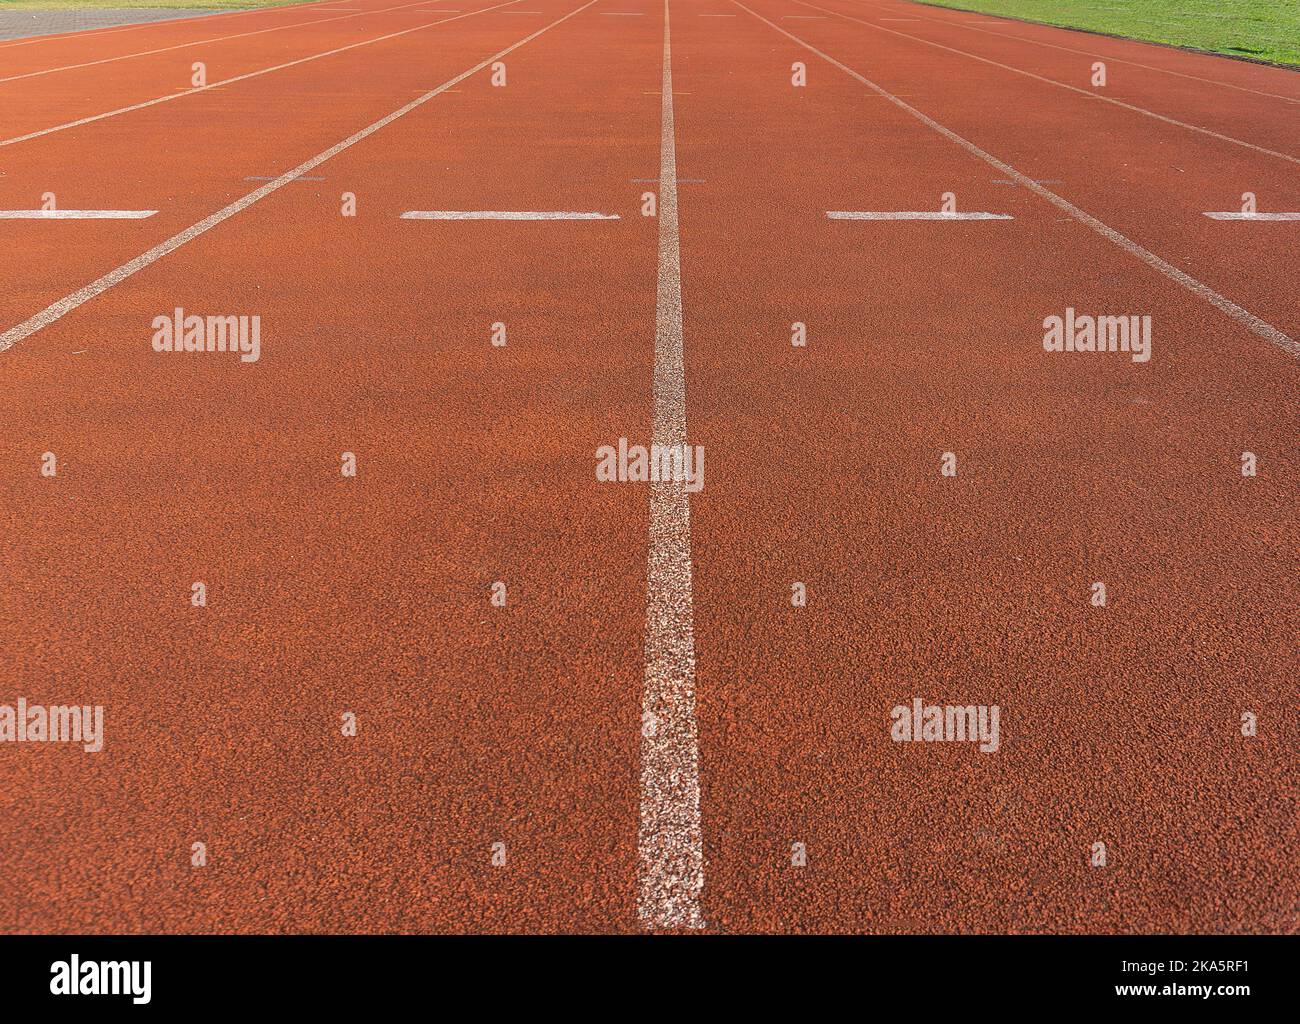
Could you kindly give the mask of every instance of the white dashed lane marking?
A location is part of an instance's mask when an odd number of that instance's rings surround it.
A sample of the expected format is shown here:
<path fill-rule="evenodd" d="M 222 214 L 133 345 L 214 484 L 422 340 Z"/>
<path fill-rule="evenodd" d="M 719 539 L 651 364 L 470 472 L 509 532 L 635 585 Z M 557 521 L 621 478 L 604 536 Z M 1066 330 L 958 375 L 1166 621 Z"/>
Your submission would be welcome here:
<path fill-rule="evenodd" d="M 936 211 L 827 211 L 827 218 L 834 220 L 868 220 L 875 221 L 898 220 L 921 221 L 962 221 L 1007 220 L 1013 219 L 1012 215 L 983 212 L 959 212 L 947 213 Z"/>
<path fill-rule="evenodd" d="M 408 211 L 401 214 L 401 219 L 449 221 L 478 220 L 496 220 L 515 221 L 538 220 L 619 220 L 619 215 L 594 212 L 549 211 Z"/>
<path fill-rule="evenodd" d="M 159 211 L 153 210 L 91 210 L 57 209 L 55 210 L 0 210 L 0 219 L 21 220 L 70 220 L 103 219 L 138 220 L 154 216 Z"/>
<path fill-rule="evenodd" d="M 1207 212 L 1203 215 L 1210 219 L 1221 220 L 1266 221 L 1295 221 L 1300 220 L 1300 212 L 1269 212 L 1255 213 L 1233 212 Z"/>

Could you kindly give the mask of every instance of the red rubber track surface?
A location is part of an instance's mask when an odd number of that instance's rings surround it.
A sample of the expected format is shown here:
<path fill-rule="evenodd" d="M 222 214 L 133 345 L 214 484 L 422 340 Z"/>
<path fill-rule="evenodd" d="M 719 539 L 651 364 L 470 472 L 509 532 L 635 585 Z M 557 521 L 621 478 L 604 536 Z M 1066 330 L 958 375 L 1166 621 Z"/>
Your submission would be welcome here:
<path fill-rule="evenodd" d="M 317 4 L 0 45 L 0 80 L 0 101 L 0 209 L 34 209 L 52 191 L 61 207 L 159 210 L 136 221 L 0 221 L 0 331 L 19 323 L 279 175 L 568 13 L 579 12 L 508 55 L 505 89 L 484 69 L 4 351 L 0 445 L 0 703 L 104 705 L 106 746 L 0 743 L 0 929 L 8 932 L 635 931 L 648 516 L 645 485 L 596 483 L 595 448 L 651 435 L 659 222 L 641 211 L 660 171 L 664 7 L 638 0 L 528 0 L 7 146 L 4 140 L 189 88 L 194 60 L 216 81 L 494 5 L 356 0 L 346 21 Z M 1253 191 L 1262 210 L 1300 211 L 1300 76 L 1280 69 L 885 0 L 670 0 L 688 432 L 707 452 L 706 487 L 690 499 L 705 918 L 709 931 L 1295 931 L 1300 924 L 1296 779 L 1300 545 L 1297 359 L 913 117 L 780 30 L 827 54 L 1294 339 L 1298 223 L 1211 221 Z M 154 353 L 150 321 L 175 309 L 262 317 L 262 359 Z M 1041 320 L 1065 310 L 1152 316 L 1153 359 L 1043 352 Z M 891 707 L 924 701 L 1001 707 L 1002 747 L 890 742 Z M 434 222 L 399 219 L 425 209 L 604 211 L 618 221 Z M 827 210 L 937 210 L 943 192 L 1004 222 L 831 221 Z M 1236 140 L 1221 139 L 1043 81 L 1087 88 L 1093 60 L 1110 60 L 1105 96 Z M 67 70 L 50 69 L 176 45 L 176 49 Z M 1259 454 L 1259 476 L 1241 476 L 1241 452 Z M 791 582 L 807 583 L 808 607 L 791 607 Z M 357 454 L 357 478 L 339 475 L 341 452 Z M 793 322 L 808 324 L 807 348 L 789 345 Z M 208 607 L 190 607 L 193 582 L 207 583 Z M 1092 582 L 1107 582 L 1107 607 L 1090 605 Z M 940 476 L 942 453 L 958 454 L 958 476 Z M 488 344 L 495 321 L 508 324 L 508 346 Z M 1259 735 L 1241 736 L 1242 712 L 1258 715 Z"/>

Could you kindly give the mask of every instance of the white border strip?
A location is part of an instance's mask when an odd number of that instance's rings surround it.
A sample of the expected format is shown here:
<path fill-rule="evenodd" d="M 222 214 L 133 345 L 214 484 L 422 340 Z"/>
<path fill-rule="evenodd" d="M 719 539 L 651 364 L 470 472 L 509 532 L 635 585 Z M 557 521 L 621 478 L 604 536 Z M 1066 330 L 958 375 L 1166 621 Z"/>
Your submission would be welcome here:
<path fill-rule="evenodd" d="M 84 220 L 89 219 L 112 220 L 141 220 L 155 215 L 158 211 L 154 210 L 88 210 L 57 209 L 53 210 L 0 210 L 0 219 L 13 220 Z"/>
<path fill-rule="evenodd" d="M 1084 211 L 1070 202 L 936 121 L 854 70 L 750 9 L 737 0 L 731 0 L 734 4 L 786 37 L 844 72 L 939 134 L 1042 198 L 1176 283 L 1181 285 L 1240 324 L 1294 356 L 1300 357 L 1300 344 L 1279 330 Z"/>
<path fill-rule="evenodd" d="M 488 220 L 503 221 L 585 220 L 619 220 L 619 215 L 594 212 L 546 211 L 444 211 L 408 211 L 401 214 L 399 219 L 445 221 Z"/>
<path fill-rule="evenodd" d="M 645 662 L 641 751 L 641 792 L 639 833 L 638 916 L 650 928 L 704 928 L 699 899 L 704 884 L 695 693 L 692 565 L 688 495 L 684 482 L 650 483 Z M 654 350 L 653 407 L 653 444 L 679 446 L 687 443 L 674 118 L 672 93 L 669 0 L 664 0 L 664 19 L 656 336 Z"/>
<path fill-rule="evenodd" d="M 251 192 L 57 302 L 0 335 L 0 351 L 6 350 L 211 229 L 419 107 L 544 33 L 592 6 L 598 0 L 589 0 L 581 6 L 468 69 L 261 187 Z"/>

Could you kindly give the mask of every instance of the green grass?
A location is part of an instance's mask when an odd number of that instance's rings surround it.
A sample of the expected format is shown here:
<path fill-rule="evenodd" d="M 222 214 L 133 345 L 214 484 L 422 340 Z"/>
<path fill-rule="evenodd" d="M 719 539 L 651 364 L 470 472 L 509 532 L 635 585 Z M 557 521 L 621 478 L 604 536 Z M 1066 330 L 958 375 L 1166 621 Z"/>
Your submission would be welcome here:
<path fill-rule="evenodd" d="M 173 9 L 239 9 L 282 6 L 306 2 L 310 0 L 0 0 L 0 12 L 27 10 L 81 10 L 166 8 Z"/>
<path fill-rule="evenodd" d="M 1300 0 L 923 0 L 934 5 L 1016 17 L 1058 26 L 1088 29 L 1138 39 L 1186 46 L 1218 53 L 1241 56 L 1300 66 Z"/>

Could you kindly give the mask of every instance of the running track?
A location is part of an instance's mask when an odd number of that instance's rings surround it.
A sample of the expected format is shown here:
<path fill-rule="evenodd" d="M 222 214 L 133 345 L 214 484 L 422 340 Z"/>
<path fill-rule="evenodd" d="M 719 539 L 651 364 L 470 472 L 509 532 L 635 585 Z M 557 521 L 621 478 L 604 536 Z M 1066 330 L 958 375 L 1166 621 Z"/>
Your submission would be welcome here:
<path fill-rule="evenodd" d="M 1296 780 L 1300 546 L 1298 221 L 1214 221 L 1253 191 L 1262 211 L 1300 211 L 1300 76 L 1284 70 L 888 0 L 459 0 L 418 4 L 349 0 L 0 43 L 0 206 L 159 211 L 140 220 L 2 220 L 4 429 L 0 437 L 0 702 L 104 705 L 106 746 L 0 745 L 0 926 L 5 931 L 1295 931 L 1300 925 Z M 593 452 L 623 437 L 704 445 L 705 489 L 595 482 Z M 175 309 L 262 317 L 262 359 L 154 353 L 151 319 Z M 913 699 L 1001 707 L 1001 748 L 891 742 L 889 710 Z M 1065 310 L 1152 316 L 1153 359 L 1042 351 L 1042 319 Z M 617 221 L 451 222 L 400 219 L 409 210 L 567 210 L 618 214 Z M 937 211 L 942 193 L 1006 221 L 837 221 L 827 211 Z M 1242 477 L 1241 452 L 1257 453 L 1258 476 Z"/>

